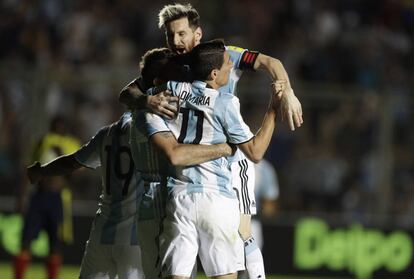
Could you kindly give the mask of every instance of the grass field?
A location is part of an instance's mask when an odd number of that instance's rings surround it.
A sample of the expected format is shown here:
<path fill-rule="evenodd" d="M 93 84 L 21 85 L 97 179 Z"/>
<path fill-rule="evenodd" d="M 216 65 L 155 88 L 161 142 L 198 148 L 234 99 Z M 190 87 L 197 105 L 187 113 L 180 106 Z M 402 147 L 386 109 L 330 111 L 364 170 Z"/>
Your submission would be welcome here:
<path fill-rule="evenodd" d="M 46 275 L 44 266 L 37 264 L 32 264 L 29 268 L 26 274 L 26 279 L 45 279 Z M 78 278 L 79 266 L 71 266 L 65 265 L 62 269 L 59 275 L 59 279 L 74 279 Z M 13 275 L 12 268 L 10 263 L 0 263 L 0 279 L 13 279 Z M 271 279 L 327 279 L 327 277 L 324 278 L 320 277 L 298 277 L 292 276 L 274 275 L 272 276 L 267 274 L 266 278 Z M 208 278 L 203 275 L 199 274 L 196 279 L 203 279 Z M 344 278 L 335 278 L 329 277 L 329 279 L 346 279 Z"/>

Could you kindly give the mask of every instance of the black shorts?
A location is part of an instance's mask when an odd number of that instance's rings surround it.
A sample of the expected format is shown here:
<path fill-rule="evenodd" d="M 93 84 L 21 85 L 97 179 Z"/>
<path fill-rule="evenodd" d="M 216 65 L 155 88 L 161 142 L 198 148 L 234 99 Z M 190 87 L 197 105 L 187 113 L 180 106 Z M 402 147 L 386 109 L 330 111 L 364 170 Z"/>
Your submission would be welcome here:
<path fill-rule="evenodd" d="M 58 249 L 60 245 L 61 239 L 59 235 L 59 229 L 63 221 L 63 209 L 62 205 L 61 192 L 51 191 L 43 191 L 39 190 L 31 196 L 29 207 L 26 212 L 24 219 L 24 223 L 22 235 L 22 246 L 27 249 L 29 248 L 31 241 L 37 238 L 41 230 L 45 230 L 48 235 L 50 250 L 53 251 Z"/>

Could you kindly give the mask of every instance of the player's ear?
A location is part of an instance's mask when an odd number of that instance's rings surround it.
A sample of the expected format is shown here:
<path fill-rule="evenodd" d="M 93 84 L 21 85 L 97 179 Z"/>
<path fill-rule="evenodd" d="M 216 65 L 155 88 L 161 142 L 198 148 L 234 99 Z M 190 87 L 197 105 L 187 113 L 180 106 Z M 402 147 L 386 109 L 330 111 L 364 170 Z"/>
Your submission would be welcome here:
<path fill-rule="evenodd" d="M 220 70 L 216 69 L 213 69 L 210 74 L 210 76 L 211 80 L 215 80 L 216 76 L 217 78 L 218 72 Z"/>
<path fill-rule="evenodd" d="M 197 44 L 201 42 L 202 35 L 202 31 L 201 27 L 197 27 L 194 32 L 194 35 L 195 41 Z"/>

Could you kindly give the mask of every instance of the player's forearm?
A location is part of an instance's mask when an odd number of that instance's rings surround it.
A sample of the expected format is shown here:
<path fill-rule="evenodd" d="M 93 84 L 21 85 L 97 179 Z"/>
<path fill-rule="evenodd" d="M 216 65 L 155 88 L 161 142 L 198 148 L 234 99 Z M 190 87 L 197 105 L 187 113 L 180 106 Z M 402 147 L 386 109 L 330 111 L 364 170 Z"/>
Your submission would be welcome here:
<path fill-rule="evenodd" d="M 133 82 L 132 82 L 125 87 L 124 87 L 120 93 L 119 97 L 119 101 L 123 104 L 128 106 L 128 108 L 141 110 L 147 108 L 147 102 L 148 96 L 141 92 L 137 85 Z"/>
<path fill-rule="evenodd" d="M 183 144 L 178 144 L 173 150 L 174 154 L 171 156 L 169 160 L 172 165 L 177 166 L 186 166 L 197 165 L 205 162 L 232 155 L 232 148 L 228 144 L 207 145 Z"/>
<path fill-rule="evenodd" d="M 256 60 L 254 67 L 256 69 L 262 69 L 267 71 L 270 75 L 273 81 L 274 80 L 286 80 L 286 85 L 289 89 L 291 86 L 288 74 L 280 60 L 277 59 L 263 54 L 259 54 Z"/>
<path fill-rule="evenodd" d="M 46 164 L 41 166 L 40 170 L 40 174 L 44 177 L 51 176 L 58 176 L 65 175 L 69 174 L 78 169 L 82 167 L 82 166 L 75 158 L 73 154 L 69 155 L 65 155 L 60 157 Z"/>
<path fill-rule="evenodd" d="M 263 158 L 266 151 L 269 145 L 275 128 L 276 122 L 277 111 L 273 108 L 269 108 L 264 117 L 261 128 L 258 131 L 253 139 L 248 142 L 238 145 L 238 146 L 246 156 L 249 159 L 253 162 L 256 163 L 260 162 Z"/>
<path fill-rule="evenodd" d="M 208 145 L 188 144 L 179 144 L 174 136 L 171 132 L 160 132 L 151 136 L 150 139 L 151 143 L 159 149 L 163 153 L 170 164 L 174 166 L 188 166 L 195 165 L 199 164 L 222 157 L 227 156 L 231 156 L 233 153 L 232 147 L 227 144 Z"/>

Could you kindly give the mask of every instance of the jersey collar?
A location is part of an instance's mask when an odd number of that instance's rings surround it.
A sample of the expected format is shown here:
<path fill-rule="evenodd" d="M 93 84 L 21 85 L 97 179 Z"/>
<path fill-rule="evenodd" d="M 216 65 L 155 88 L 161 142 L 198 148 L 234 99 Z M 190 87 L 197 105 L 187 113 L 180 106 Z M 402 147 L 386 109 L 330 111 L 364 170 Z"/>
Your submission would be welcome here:
<path fill-rule="evenodd" d="M 193 81 L 192 85 L 196 88 L 202 90 L 206 88 L 208 88 L 212 89 L 212 87 L 205 82 L 203 81 L 196 80 L 194 81 Z"/>

